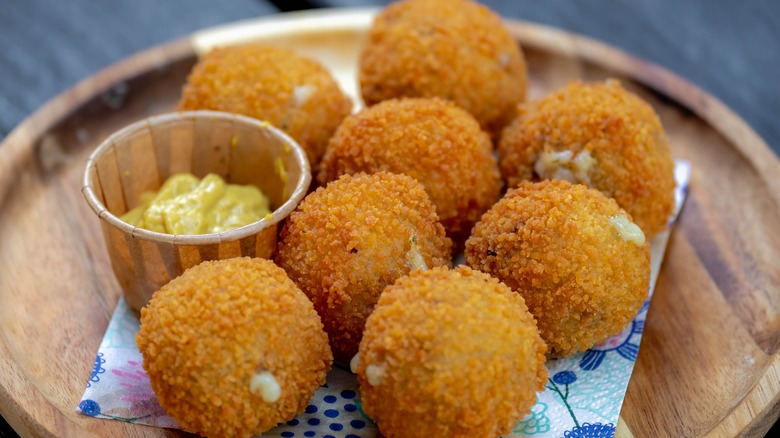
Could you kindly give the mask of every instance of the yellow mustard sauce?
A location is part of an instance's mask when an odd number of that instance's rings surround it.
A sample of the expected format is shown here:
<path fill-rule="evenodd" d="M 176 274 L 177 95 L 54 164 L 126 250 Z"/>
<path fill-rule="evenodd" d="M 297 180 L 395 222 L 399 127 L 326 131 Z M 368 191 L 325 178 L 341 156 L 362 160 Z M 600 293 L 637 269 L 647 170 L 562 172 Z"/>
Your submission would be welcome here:
<path fill-rule="evenodd" d="M 158 192 L 145 193 L 141 198 L 142 204 L 124 214 L 120 219 L 134 226 L 156 232 L 180 235 L 190 235 L 214 233 L 230 230 L 252 223 L 270 215 L 268 200 L 256 186 L 246 185 L 227 184 L 219 175 L 209 174 L 201 180 L 191 174 L 176 174 L 167 179 Z"/>

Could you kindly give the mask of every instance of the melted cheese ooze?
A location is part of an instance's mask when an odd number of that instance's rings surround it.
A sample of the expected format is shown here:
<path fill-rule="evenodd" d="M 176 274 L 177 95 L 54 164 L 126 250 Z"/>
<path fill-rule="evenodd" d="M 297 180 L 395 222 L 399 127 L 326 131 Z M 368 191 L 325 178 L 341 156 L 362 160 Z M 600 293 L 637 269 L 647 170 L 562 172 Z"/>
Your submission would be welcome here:
<path fill-rule="evenodd" d="M 295 105 L 299 107 L 304 105 L 309 99 L 317 90 L 316 86 L 309 84 L 305 85 L 294 87 L 293 94 L 293 101 Z"/>
<path fill-rule="evenodd" d="M 569 150 L 558 152 L 553 152 L 543 151 L 539 156 L 534 166 L 534 171 L 540 178 L 547 179 L 556 179 L 565 180 L 573 183 L 590 184 L 589 170 L 596 164 L 596 160 L 592 156 L 589 151 L 583 150 L 575 156 L 573 152 Z"/>
<path fill-rule="evenodd" d="M 272 373 L 266 371 L 253 375 L 250 382 L 250 390 L 253 394 L 260 395 L 263 400 L 267 403 L 273 403 L 279 400 L 281 393 L 281 387 L 275 378 Z"/>
<path fill-rule="evenodd" d="M 415 269 L 428 270 L 427 265 L 424 259 L 418 250 L 417 242 L 415 237 L 412 237 L 409 242 L 410 242 L 410 248 L 406 255 L 406 263 L 410 270 L 417 270 Z"/>
<path fill-rule="evenodd" d="M 359 363 L 359 353 L 358 353 L 353 356 L 353 357 L 350 362 L 350 370 L 353 374 L 357 374 L 357 370 Z"/>
<path fill-rule="evenodd" d="M 620 214 L 610 218 L 611 223 L 623 240 L 628 241 L 637 245 L 643 245 L 646 239 L 641 229 L 624 215 Z"/>
<path fill-rule="evenodd" d="M 372 364 L 366 367 L 366 376 L 368 383 L 372 386 L 376 386 L 381 385 L 383 381 L 386 374 L 386 365 L 377 366 Z"/>

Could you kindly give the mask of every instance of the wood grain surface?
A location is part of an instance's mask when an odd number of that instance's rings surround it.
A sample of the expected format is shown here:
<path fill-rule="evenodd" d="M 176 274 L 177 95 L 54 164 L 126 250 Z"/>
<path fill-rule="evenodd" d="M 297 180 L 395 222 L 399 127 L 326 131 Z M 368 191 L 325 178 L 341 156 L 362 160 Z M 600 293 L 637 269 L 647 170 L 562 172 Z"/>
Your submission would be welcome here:
<path fill-rule="evenodd" d="M 597 42 L 538 25 L 510 21 L 510 28 L 524 47 L 529 65 L 534 98 L 577 78 L 592 80 L 616 77 L 655 106 L 668 133 L 675 157 L 690 160 L 693 168 L 689 197 L 672 236 L 650 309 L 640 352 L 622 411 L 619 433 L 637 436 L 761 436 L 780 414 L 780 357 L 777 352 L 780 335 L 780 178 L 780 163 L 763 141 L 724 105 L 673 74 Z M 173 109 L 187 72 L 195 61 L 195 52 L 190 40 L 182 40 L 143 52 L 87 79 L 47 104 L 11 133 L 0 148 L 0 413 L 23 436 L 179 436 L 180 432 L 90 418 L 76 412 L 96 351 L 121 292 L 110 267 L 98 221 L 81 197 L 80 182 L 87 156 L 106 136 L 134 120 Z M 311 44 L 304 51 L 337 50 L 343 52 L 337 62 L 354 62 L 363 24 L 271 42 L 282 44 Z"/>

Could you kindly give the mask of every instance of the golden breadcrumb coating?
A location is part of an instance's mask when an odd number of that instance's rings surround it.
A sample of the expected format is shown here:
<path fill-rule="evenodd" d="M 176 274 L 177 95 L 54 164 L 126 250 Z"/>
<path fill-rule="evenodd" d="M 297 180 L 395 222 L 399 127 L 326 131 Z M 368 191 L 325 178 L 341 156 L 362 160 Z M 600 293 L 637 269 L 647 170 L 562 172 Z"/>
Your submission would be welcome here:
<path fill-rule="evenodd" d="M 559 357 L 585 350 L 619 332 L 634 318 L 649 293 L 650 259 L 649 245 L 639 229 L 630 222 L 630 217 L 615 201 L 592 189 L 560 180 L 547 180 L 537 183 L 523 182 L 515 189 L 510 189 L 502 200 L 487 212 L 474 228 L 472 236 L 467 240 L 465 254 L 468 265 L 494 276 L 524 297 L 526 304 L 537 320 L 539 329 L 552 357 Z"/>
<path fill-rule="evenodd" d="M 498 148 L 501 171 L 508 187 L 513 187 L 523 180 L 540 180 L 551 175 L 541 175 L 535 170 L 544 154 L 572 153 L 575 159 L 585 150 L 593 159 L 583 175 L 566 178 L 570 181 L 586 184 L 615 199 L 622 208 L 626 209 L 649 238 L 665 229 L 674 207 L 674 166 L 668 141 L 660 121 L 651 106 L 635 95 L 627 91 L 615 80 L 609 80 L 604 83 L 589 83 L 573 82 L 562 89 L 537 101 L 521 105 L 520 114 L 504 131 Z M 571 170 L 573 166 L 570 162 L 563 165 Z"/>
<path fill-rule="evenodd" d="M 336 179 L 340 175 L 361 172 L 387 171 L 409 175 L 422 183 L 450 237 L 462 243 L 468 235 L 472 226 L 486 210 L 499 199 L 502 182 L 490 140 L 471 115 L 445 100 L 416 98 L 385 101 L 346 118 L 330 141 L 322 162 L 319 179 L 322 184 Z"/>
<path fill-rule="evenodd" d="M 247 44 L 213 49 L 195 65 L 188 78 L 178 107 L 182 110 L 194 110 L 205 109 L 238 113 L 266 121 L 286 132 L 304 148 L 313 169 L 317 166 L 329 139 L 344 117 L 350 113 L 353 103 L 340 89 L 328 70 L 317 61 L 299 55 L 288 49 L 267 47 L 257 44 Z"/>
<path fill-rule="evenodd" d="M 513 118 L 516 105 L 524 99 L 527 86 L 526 64 L 520 47 L 504 26 L 499 16 L 486 7 L 470 0 L 408 0 L 391 4 L 378 15 L 368 33 L 368 38 L 360 57 L 359 74 L 362 96 L 367 105 L 398 97 L 439 97 L 454 101 L 473 115 L 484 129 L 497 137 L 501 128 Z"/>
<path fill-rule="evenodd" d="M 520 296 L 494 278 L 464 266 L 451 270 L 443 268 L 412 272 L 384 290 L 373 314 L 368 318 L 357 364 L 363 410 L 377 423 L 382 435 L 389 437 L 493 437 L 509 432 L 536 401 L 536 393 L 544 388 L 548 375 L 545 365 L 545 345 L 539 335 L 534 319 Z"/>
<path fill-rule="evenodd" d="M 257 435 L 302 412 L 318 387 L 323 384 L 332 361 L 332 356 L 322 324 L 311 303 L 279 267 L 269 260 L 244 258 L 200 263 L 161 288 L 141 312 L 141 327 L 135 339 L 144 359 L 143 366 L 150 378 L 152 387 L 161 404 L 183 429 L 208 437 L 243 437 Z M 252 389 L 253 377 L 259 373 L 270 373 L 281 391 L 276 402 L 267 402 L 257 388 Z"/>
<path fill-rule="evenodd" d="M 424 262 L 427 267 L 451 265 L 451 243 L 438 219 L 435 210 L 421 184 L 409 176 L 380 172 L 372 175 L 364 174 L 346 175 L 309 195 L 289 217 L 281 232 L 276 260 L 311 300 L 322 319 L 336 359 L 348 362 L 357 351 L 365 323 L 383 289 Z"/>

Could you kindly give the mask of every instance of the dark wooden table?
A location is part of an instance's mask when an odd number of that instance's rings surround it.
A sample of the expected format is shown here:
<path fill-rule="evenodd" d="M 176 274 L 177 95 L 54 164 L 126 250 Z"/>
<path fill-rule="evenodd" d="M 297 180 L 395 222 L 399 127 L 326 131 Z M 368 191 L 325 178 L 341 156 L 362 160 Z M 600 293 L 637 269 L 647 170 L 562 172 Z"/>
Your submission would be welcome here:
<path fill-rule="evenodd" d="M 767 142 L 776 153 L 780 155 L 780 85 L 780 2 L 763 0 L 731 1 L 717 0 L 552 0 L 544 2 L 528 0 L 482 0 L 504 16 L 552 25 L 600 39 L 676 72 L 716 96 L 742 116 Z M 112 1 L 68 0 L 4 0 L 0 9 L 0 70 L 0 140 L 35 109 L 79 80 L 133 53 L 158 43 L 184 36 L 197 29 L 221 23 L 302 8 L 337 6 L 379 6 L 389 2 L 372 0 L 237 0 L 225 1 L 203 0 L 116 0 Z M 0 437 L 17 436 L 0 417 Z"/>
<path fill-rule="evenodd" d="M 482 0 L 504 16 L 548 24 L 597 38 L 676 72 L 716 96 L 737 112 L 763 137 L 776 153 L 780 153 L 780 123 L 776 122 L 780 107 L 780 22 L 780 2 L 763 0 L 688 0 L 554 0 L 543 2 L 528 0 Z M 39 106 L 79 80 L 132 53 L 161 42 L 183 36 L 196 29 L 220 23 L 298 8 L 334 6 L 378 6 L 389 2 L 374 0 L 236 0 L 221 2 L 210 0 L 117 0 L 109 2 L 82 0 L 5 0 L 0 8 L 0 67 L 3 79 L 0 83 L 0 139 Z"/>

